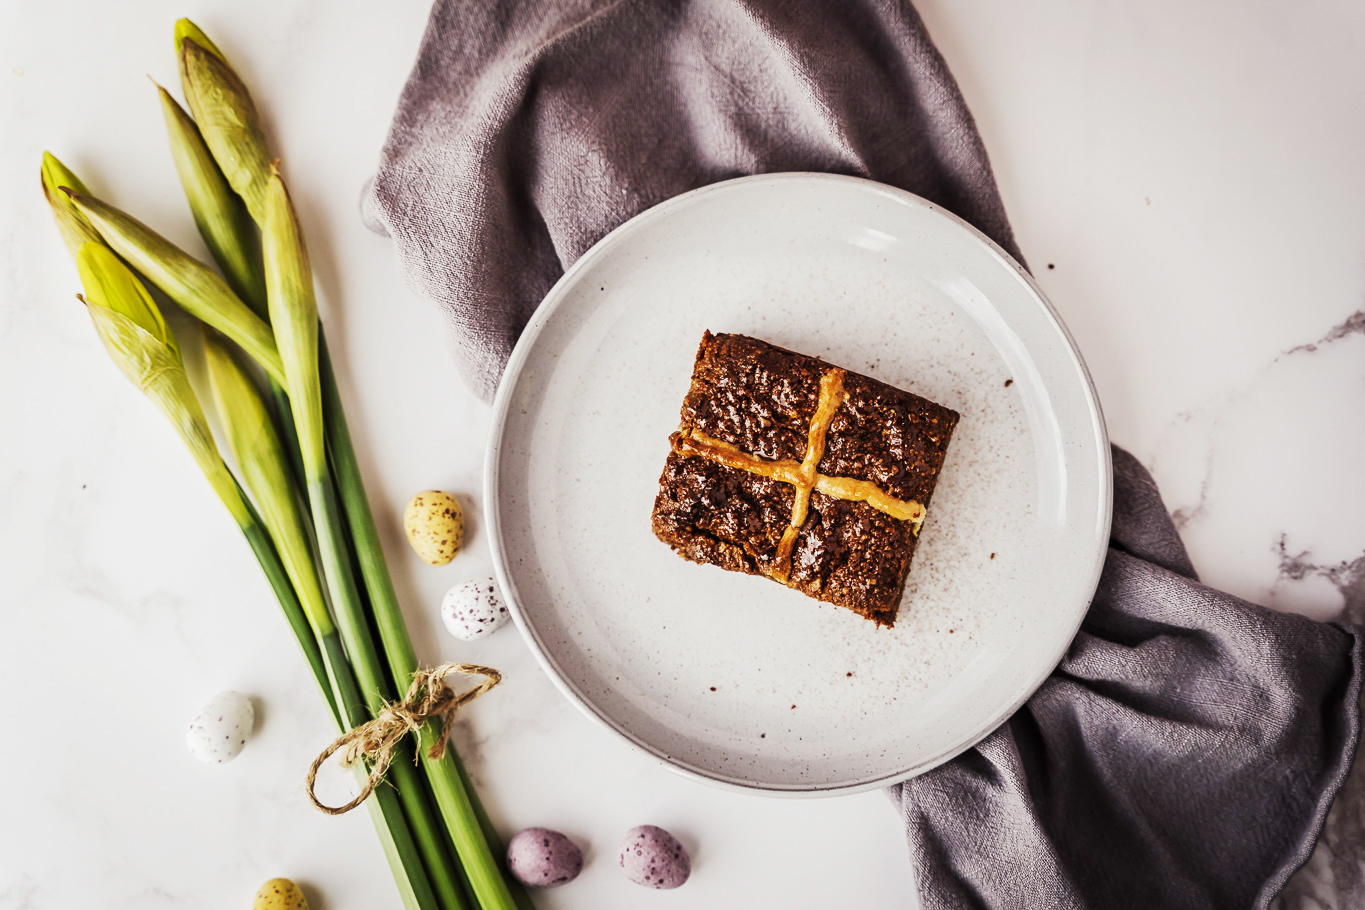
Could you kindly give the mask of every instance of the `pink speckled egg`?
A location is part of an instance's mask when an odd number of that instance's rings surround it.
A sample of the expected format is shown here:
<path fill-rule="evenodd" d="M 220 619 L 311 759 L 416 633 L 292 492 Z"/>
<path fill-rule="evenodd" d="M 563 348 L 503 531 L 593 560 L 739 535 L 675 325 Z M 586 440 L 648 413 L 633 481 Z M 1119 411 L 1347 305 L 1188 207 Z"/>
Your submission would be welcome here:
<path fill-rule="evenodd" d="M 547 887 L 562 885 L 575 879 L 583 868 L 583 856 L 579 847 L 563 834 L 546 828 L 532 827 L 519 832 L 509 841 L 507 851 L 508 868 L 517 879 L 530 886 Z"/>
<path fill-rule="evenodd" d="M 629 830 L 620 844 L 619 863 L 626 876 L 638 884 L 655 889 L 674 889 L 685 883 L 690 875 L 691 863 L 689 855 L 680 842 L 664 829 L 651 825 L 642 825 Z"/>

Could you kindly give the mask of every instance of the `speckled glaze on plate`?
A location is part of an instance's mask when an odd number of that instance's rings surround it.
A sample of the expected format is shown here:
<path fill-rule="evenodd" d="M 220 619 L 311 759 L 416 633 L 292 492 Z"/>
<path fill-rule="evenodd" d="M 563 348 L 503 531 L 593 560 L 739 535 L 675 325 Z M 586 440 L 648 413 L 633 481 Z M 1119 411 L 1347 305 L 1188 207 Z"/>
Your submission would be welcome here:
<path fill-rule="evenodd" d="M 486 501 L 495 568 L 516 624 L 552 679 L 588 715 L 686 775 L 715 784 L 777 795 L 829 795 L 885 785 L 929 769 L 978 742 L 1031 694 L 1062 657 L 1093 595 L 1106 548 L 1112 498 L 1109 454 L 1103 419 L 1084 364 L 1056 314 L 1021 267 L 975 229 L 917 196 L 864 180 L 815 173 L 747 177 L 710 186 L 665 202 L 622 225 L 583 255 L 550 292 L 516 345 L 497 397 L 487 462 Z M 962 413 L 925 523 L 895 626 L 890 630 L 766 580 L 685 562 L 651 534 L 650 512 L 703 330 L 746 333 L 891 383 Z"/>

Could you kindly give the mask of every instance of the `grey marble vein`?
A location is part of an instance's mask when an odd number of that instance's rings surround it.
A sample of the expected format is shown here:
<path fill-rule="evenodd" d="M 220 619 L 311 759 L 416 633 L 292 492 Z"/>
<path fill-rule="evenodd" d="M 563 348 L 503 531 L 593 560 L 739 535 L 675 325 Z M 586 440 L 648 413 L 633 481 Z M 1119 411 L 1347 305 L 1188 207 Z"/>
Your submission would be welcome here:
<path fill-rule="evenodd" d="M 1282 356 L 1302 352 L 1314 353 L 1319 346 L 1333 342 L 1354 334 L 1365 333 L 1365 309 L 1357 310 L 1315 342 L 1298 345 L 1285 351 Z"/>
<path fill-rule="evenodd" d="M 1365 553 L 1351 560 L 1345 560 L 1332 564 L 1320 564 L 1313 561 L 1311 551 L 1305 550 L 1295 553 L 1289 553 L 1287 535 L 1282 534 L 1278 543 L 1279 573 L 1281 578 L 1299 581 L 1311 576 L 1318 576 L 1325 579 L 1340 591 L 1343 598 L 1343 609 L 1337 620 L 1357 624 L 1365 623 Z"/>

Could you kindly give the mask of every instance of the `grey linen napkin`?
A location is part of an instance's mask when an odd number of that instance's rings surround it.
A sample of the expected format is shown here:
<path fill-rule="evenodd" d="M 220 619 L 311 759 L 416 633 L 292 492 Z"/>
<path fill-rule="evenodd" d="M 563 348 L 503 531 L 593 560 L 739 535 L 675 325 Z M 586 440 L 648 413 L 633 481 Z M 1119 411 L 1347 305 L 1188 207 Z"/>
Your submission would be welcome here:
<path fill-rule="evenodd" d="M 631 216 L 683 192 L 724 179 L 759 172 L 826 171 L 865 176 L 918 193 L 968 220 L 1018 257 L 980 138 L 951 76 L 909 3 L 635 0 L 437 0 L 363 209 L 368 224 L 394 238 L 403 274 L 416 293 L 441 305 L 452 321 L 461 376 L 482 399 L 490 401 L 515 340 L 532 312 L 563 270 L 604 235 Z"/>
<path fill-rule="evenodd" d="M 1333 799 L 1347 778 L 1358 740 L 1362 642 L 1355 630 L 1275 612 L 1201 585 L 1151 477 L 1133 456 L 1114 447 L 1114 524 L 1100 584 L 1081 629 L 1061 664 L 1020 711 L 976 747 L 936 769 L 891 789 L 903 812 L 924 908 L 1264 908 L 1310 855 Z"/>
<path fill-rule="evenodd" d="M 695 187 L 742 174 L 810 169 L 860 175 L 916 192 L 968 220 L 1019 257 L 983 146 L 955 83 L 910 3 L 863 0 L 784 2 L 777 0 L 438 0 L 363 207 L 367 222 L 394 238 L 403 273 L 414 290 L 444 307 L 453 325 L 461 374 L 478 395 L 490 400 L 518 332 L 556 278 L 599 238 L 635 213 Z M 902 811 L 925 907 L 1241 907 L 1265 904 L 1306 858 L 1355 753 L 1362 644 L 1353 631 L 1264 610 L 1200 585 L 1151 479 L 1132 457 L 1115 448 L 1115 516 L 1109 556 L 1091 612 L 1065 660 L 1028 704 L 990 737 L 961 756 L 891 791 Z"/>

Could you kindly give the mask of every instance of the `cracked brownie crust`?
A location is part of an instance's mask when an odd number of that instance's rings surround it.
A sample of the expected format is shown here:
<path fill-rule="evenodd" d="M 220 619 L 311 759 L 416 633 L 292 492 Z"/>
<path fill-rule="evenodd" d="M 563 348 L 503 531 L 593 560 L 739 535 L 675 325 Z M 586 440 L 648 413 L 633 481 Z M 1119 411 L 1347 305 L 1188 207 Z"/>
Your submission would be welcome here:
<path fill-rule="evenodd" d="M 682 426 L 702 431 L 709 436 L 735 445 L 744 451 L 764 459 L 802 459 L 807 449 L 809 427 L 817 405 L 823 364 L 743 335 L 711 335 L 708 331 L 698 352 L 691 385 L 682 408 Z"/>
<path fill-rule="evenodd" d="M 791 515 L 794 489 L 791 485 L 732 468 L 705 459 L 669 453 L 652 521 L 656 535 L 691 561 L 718 565 L 728 570 L 760 575 L 773 568 L 779 543 Z"/>
<path fill-rule="evenodd" d="M 917 540 L 910 522 L 896 519 L 862 502 L 851 502 L 826 496 L 816 491 L 812 496 L 810 514 L 797 537 L 788 585 L 810 596 L 846 607 L 882 625 L 893 625 Z"/>
<path fill-rule="evenodd" d="M 673 435 L 652 518 L 654 533 L 687 559 L 735 571 L 764 575 L 813 597 L 851 609 L 881 625 L 893 625 L 923 518 L 959 414 L 952 410 L 880 382 L 746 336 L 705 333 L 698 353 L 691 385 L 682 408 L 680 430 Z"/>
<path fill-rule="evenodd" d="M 844 381 L 845 398 L 832 420 L 818 471 L 828 475 L 853 477 L 870 481 L 894 497 L 928 505 L 952 434 L 960 415 L 940 405 L 869 378 L 849 372 Z"/>

